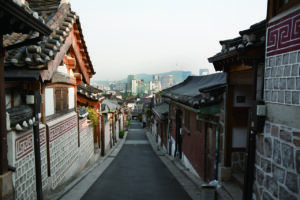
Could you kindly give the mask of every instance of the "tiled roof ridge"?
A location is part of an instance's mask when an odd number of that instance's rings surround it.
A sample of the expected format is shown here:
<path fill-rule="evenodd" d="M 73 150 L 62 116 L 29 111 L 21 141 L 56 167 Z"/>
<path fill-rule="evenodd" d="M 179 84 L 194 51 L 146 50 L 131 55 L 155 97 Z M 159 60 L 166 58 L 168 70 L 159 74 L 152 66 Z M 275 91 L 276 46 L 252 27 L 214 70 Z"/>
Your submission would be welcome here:
<path fill-rule="evenodd" d="M 6 59 L 6 65 L 10 64 L 16 66 L 22 66 L 27 65 L 31 68 L 40 68 L 44 67 L 44 64 L 53 59 L 56 54 L 59 50 L 62 45 L 63 45 L 66 38 L 72 30 L 72 27 L 75 22 L 77 17 L 76 13 L 72 12 L 69 4 L 62 4 L 59 8 L 55 14 L 47 23 L 48 27 L 49 27 L 53 30 L 52 34 L 37 45 L 26 46 L 24 52 L 24 47 L 19 48 L 19 51 L 12 51 L 8 52 L 9 56 Z M 33 37 L 37 33 L 33 33 L 27 37 Z M 13 41 L 16 43 L 16 40 Z"/>

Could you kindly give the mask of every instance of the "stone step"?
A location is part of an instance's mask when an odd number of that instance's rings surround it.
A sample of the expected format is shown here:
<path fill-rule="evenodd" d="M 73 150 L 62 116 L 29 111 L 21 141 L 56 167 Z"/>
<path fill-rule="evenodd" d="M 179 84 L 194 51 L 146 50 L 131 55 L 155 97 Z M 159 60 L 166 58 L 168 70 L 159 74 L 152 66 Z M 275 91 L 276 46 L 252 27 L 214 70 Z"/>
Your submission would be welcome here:
<path fill-rule="evenodd" d="M 231 177 L 232 181 L 243 190 L 244 182 L 244 173 L 242 172 L 234 172 Z"/>
<path fill-rule="evenodd" d="M 233 200 L 241 200 L 243 197 L 243 190 L 234 182 L 232 181 L 222 182 L 222 187 L 228 194 L 232 199 Z"/>

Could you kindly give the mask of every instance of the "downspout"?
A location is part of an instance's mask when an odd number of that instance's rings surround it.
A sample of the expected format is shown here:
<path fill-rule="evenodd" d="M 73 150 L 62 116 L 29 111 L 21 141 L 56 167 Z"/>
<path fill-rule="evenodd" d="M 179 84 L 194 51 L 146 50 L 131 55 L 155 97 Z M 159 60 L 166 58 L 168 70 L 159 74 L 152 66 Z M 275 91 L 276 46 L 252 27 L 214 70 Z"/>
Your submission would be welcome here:
<path fill-rule="evenodd" d="M 199 117 L 198 113 L 197 116 L 197 120 L 198 120 L 208 123 L 213 124 L 211 125 L 216 125 L 216 139 L 215 156 L 214 173 L 214 180 L 217 180 L 218 176 L 218 171 L 217 166 L 218 168 L 219 151 L 219 136 L 220 124 L 213 121 L 207 120 Z"/>
<path fill-rule="evenodd" d="M 167 150 L 169 155 L 171 155 L 171 148 L 170 150 L 171 143 L 170 145 L 171 141 L 170 135 L 169 131 L 170 121 L 170 108 L 168 114 L 168 119 L 167 134 L 167 142 L 168 140 L 167 145 Z"/>

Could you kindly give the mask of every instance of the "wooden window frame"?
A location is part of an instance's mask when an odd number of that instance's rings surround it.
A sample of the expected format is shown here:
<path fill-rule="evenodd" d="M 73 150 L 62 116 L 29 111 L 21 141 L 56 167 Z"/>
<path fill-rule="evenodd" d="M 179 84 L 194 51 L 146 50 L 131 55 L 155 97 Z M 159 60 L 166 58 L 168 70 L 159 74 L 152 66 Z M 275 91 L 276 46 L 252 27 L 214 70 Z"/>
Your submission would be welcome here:
<path fill-rule="evenodd" d="M 55 84 L 57 85 L 52 85 L 45 88 L 53 88 L 53 92 L 54 108 L 54 114 L 46 117 L 46 121 L 51 120 L 66 114 L 71 112 L 75 111 L 76 103 L 74 107 L 74 108 L 69 109 L 69 88 L 73 88 L 72 87 L 71 85 Z M 58 103 L 57 92 L 60 88 L 61 91 L 61 89 L 65 90 L 65 97 L 63 93 L 59 94 L 62 95 L 60 96 L 63 101 Z M 60 106 L 59 110 L 58 108 L 57 110 L 57 106 Z M 75 102 L 75 97 L 74 100 Z M 58 105 L 59 104 L 61 105 Z"/>

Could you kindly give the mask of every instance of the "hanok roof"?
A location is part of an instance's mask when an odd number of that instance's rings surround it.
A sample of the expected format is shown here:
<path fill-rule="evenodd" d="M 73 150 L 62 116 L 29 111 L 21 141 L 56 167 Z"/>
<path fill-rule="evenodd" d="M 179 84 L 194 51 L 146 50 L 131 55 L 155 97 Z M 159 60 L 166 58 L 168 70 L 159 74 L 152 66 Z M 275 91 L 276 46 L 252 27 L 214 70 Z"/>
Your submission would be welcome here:
<path fill-rule="evenodd" d="M 111 100 L 105 99 L 101 105 L 101 108 L 102 112 L 112 112 L 117 110 L 121 108 L 118 104 L 117 102 Z"/>
<path fill-rule="evenodd" d="M 217 96 L 213 97 L 206 94 L 210 89 L 214 90 L 219 89 L 223 89 L 226 85 L 226 73 L 216 73 L 204 76 L 190 76 L 183 82 L 165 90 L 163 90 L 161 96 L 169 98 L 172 100 L 195 108 L 199 106 L 204 103 L 212 103 L 220 100 L 219 94 L 213 94 Z"/>
<path fill-rule="evenodd" d="M 31 9 L 29 8 L 28 4 L 24 4 L 19 0 L 0 0 L 0 7 L 1 17 L 0 15 L 1 33 L 4 34 L 11 34 L 12 32 L 25 33 L 29 33 L 32 31 L 37 31 L 42 35 L 46 35 L 50 34 L 50 29 L 45 25 L 44 24 L 42 18 L 38 16 L 38 14 Z"/>
<path fill-rule="evenodd" d="M 104 98 L 105 97 L 101 96 L 102 90 L 100 90 L 90 85 L 86 84 L 81 84 L 77 85 L 77 93 L 91 100 L 98 101 Z"/>
<path fill-rule="evenodd" d="M 162 103 L 162 104 L 154 106 L 154 108 L 152 108 L 152 109 L 157 116 L 162 120 L 166 119 L 167 117 L 168 112 L 169 114 L 169 105 L 165 103 Z"/>
<path fill-rule="evenodd" d="M 253 61 L 253 59 L 262 59 L 254 56 L 258 56 L 252 53 L 250 57 L 244 53 L 247 51 L 251 51 L 251 50 L 260 48 L 264 51 L 265 39 L 266 21 L 264 20 L 260 22 L 253 25 L 248 29 L 239 32 L 240 36 L 232 39 L 224 40 L 220 41 L 220 45 L 222 46 L 222 50 L 213 57 L 208 58 L 208 61 L 214 64 L 216 70 L 222 70 L 227 63 L 240 62 L 240 60 L 244 60 L 247 59 L 247 56 Z M 223 60 L 229 58 L 231 59 L 228 62 L 224 63 Z M 261 53 L 264 54 L 264 52 Z"/>
<path fill-rule="evenodd" d="M 82 33 L 79 19 L 75 12 L 71 11 L 70 4 L 63 3 L 61 4 L 59 0 L 28 0 L 29 6 L 44 20 L 46 24 L 52 31 L 51 35 L 45 38 L 36 45 L 23 46 L 16 49 L 7 51 L 7 54 L 5 58 L 5 69 L 6 71 L 14 69 L 21 70 L 19 69 L 34 70 L 44 70 L 48 77 L 43 79 L 47 80 L 51 78 L 52 74 L 55 69 L 49 69 L 48 64 L 55 59 L 57 55 L 59 55 L 59 59 L 54 67 L 57 67 L 63 59 L 66 52 L 63 52 L 62 55 L 59 54 L 62 47 L 64 46 L 67 39 L 72 31 L 77 31 L 76 34 L 79 34 L 80 40 L 74 41 L 81 47 L 80 51 L 82 59 L 86 60 L 89 65 L 88 68 L 91 74 L 95 74 L 92 64 L 90 60 Z M 28 39 L 34 38 L 39 36 L 37 32 L 34 32 L 30 34 L 11 33 L 13 34 L 3 36 L 3 41 L 4 47 L 18 43 Z"/>

